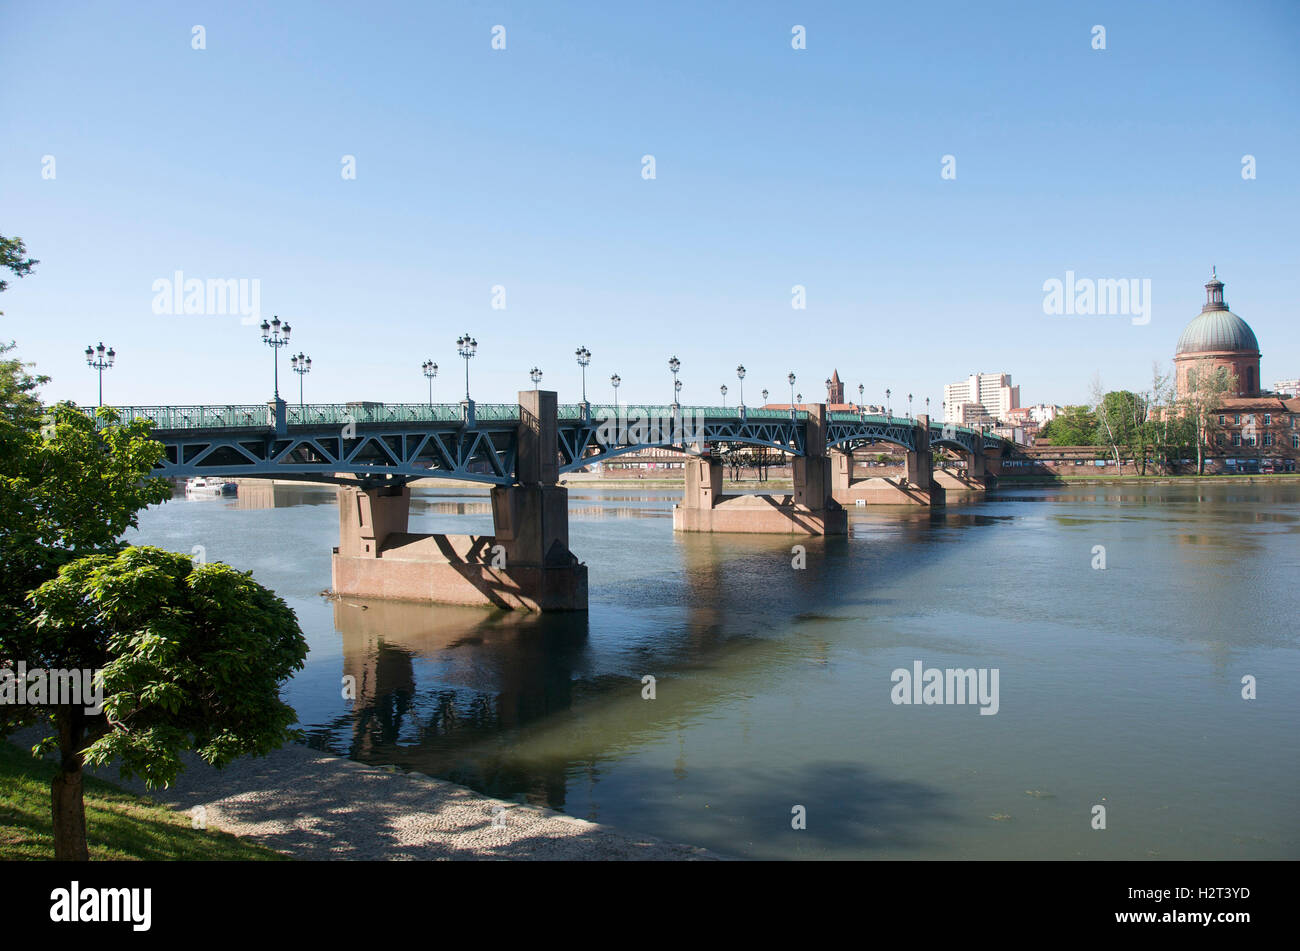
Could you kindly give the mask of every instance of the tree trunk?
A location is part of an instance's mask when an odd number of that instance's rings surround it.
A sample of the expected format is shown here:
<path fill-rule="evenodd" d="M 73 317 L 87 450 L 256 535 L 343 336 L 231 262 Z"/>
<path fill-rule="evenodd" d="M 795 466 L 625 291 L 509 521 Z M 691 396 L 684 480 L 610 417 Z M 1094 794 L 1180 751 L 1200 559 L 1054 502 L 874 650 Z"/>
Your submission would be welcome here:
<path fill-rule="evenodd" d="M 60 769 L 51 782 L 51 800 L 55 859 L 61 861 L 89 861 L 83 799 L 82 740 L 84 733 L 81 710 L 73 708 L 59 709 L 57 716 L 60 744 Z"/>

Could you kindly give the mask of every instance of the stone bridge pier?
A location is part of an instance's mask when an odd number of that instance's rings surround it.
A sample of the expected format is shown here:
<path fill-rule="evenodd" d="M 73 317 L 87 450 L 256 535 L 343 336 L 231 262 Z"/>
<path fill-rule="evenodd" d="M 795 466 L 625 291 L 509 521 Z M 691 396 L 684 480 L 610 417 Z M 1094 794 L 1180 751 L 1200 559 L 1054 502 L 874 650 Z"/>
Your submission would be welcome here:
<path fill-rule="evenodd" d="M 789 495 L 745 495 L 727 496 L 723 494 L 723 466 L 713 456 L 687 460 L 683 501 L 673 508 L 674 531 L 693 532 L 828 535 L 847 534 L 847 513 L 833 497 L 831 462 L 826 449 L 826 412 L 824 404 L 810 407 L 804 456 L 793 458 L 793 493 Z"/>
<path fill-rule="evenodd" d="M 491 496 L 494 536 L 409 533 L 410 486 L 339 487 L 340 541 L 332 560 L 333 593 L 340 595 L 488 606 L 535 611 L 587 610 L 587 570 L 568 549 L 567 489 L 558 485 L 557 401 L 554 391 L 520 391 L 520 422 L 517 437 L 517 483 L 493 487 Z"/>

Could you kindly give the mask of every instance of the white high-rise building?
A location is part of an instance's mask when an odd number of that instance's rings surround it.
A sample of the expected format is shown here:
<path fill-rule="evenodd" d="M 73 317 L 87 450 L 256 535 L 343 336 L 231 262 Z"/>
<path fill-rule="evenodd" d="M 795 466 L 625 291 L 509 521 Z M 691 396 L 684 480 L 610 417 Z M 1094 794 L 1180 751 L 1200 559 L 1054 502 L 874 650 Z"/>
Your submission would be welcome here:
<path fill-rule="evenodd" d="M 1011 375 L 1004 373 L 975 373 L 963 381 L 944 385 L 944 421 L 963 424 L 968 420 L 984 416 L 997 420 L 1003 420 L 1009 410 L 1019 408 L 1019 387 L 1011 385 Z"/>

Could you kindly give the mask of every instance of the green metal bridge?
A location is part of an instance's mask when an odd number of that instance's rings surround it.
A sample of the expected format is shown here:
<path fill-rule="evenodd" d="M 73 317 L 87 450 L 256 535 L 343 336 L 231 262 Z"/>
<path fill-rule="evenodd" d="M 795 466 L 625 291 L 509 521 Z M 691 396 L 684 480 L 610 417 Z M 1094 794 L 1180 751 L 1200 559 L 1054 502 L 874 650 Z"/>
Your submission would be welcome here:
<path fill-rule="evenodd" d="M 274 478 L 368 485 L 402 483 L 418 478 L 445 478 L 501 485 L 517 483 L 516 459 L 520 427 L 534 424 L 517 404 L 389 404 L 365 402 L 295 406 L 279 403 L 218 406 L 111 406 L 121 421 L 146 420 L 166 450 L 156 474 L 177 479 L 196 476 Z M 745 445 L 768 447 L 795 456 L 804 455 L 809 412 L 802 410 L 704 406 L 562 404 L 555 415 L 562 474 L 627 453 L 658 446 L 695 454 L 714 453 Z M 913 451 L 924 437 L 918 419 L 835 411 L 826 415 L 826 447 L 845 451 L 880 442 Z M 965 454 L 1002 452 L 1004 441 L 967 427 L 930 423 L 927 427 L 928 444 Z"/>

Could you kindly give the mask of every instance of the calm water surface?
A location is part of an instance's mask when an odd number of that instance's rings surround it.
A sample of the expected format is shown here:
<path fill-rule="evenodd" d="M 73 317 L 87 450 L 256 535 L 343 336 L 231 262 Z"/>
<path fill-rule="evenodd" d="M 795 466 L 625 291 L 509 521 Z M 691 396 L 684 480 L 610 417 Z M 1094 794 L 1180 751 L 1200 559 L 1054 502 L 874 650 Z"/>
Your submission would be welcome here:
<path fill-rule="evenodd" d="M 634 831 L 756 858 L 1300 858 L 1300 485 L 1292 485 L 1124 486 L 1005 491 L 986 501 L 935 512 L 851 509 L 851 535 L 835 539 L 674 535 L 670 522 L 675 491 L 570 489 L 571 547 L 590 568 L 590 612 L 568 617 L 324 598 L 338 528 L 333 489 L 244 485 L 239 500 L 173 501 L 145 512 L 132 539 L 248 568 L 295 609 L 311 646 L 308 663 L 285 691 L 313 745 L 366 762 L 398 766 Z M 893 705 L 891 671 L 919 660 L 927 667 L 998 668 L 1000 712 L 982 717 L 975 706 Z M 487 495 L 465 490 L 415 491 L 410 531 L 492 533 Z M 360 700 L 341 699 L 344 674 L 356 675 Z M 790 567 L 795 540 L 807 547 L 807 570 Z M 1089 826 L 1096 803 L 1108 809 L 1104 832 Z M 807 830 L 790 828 L 795 804 L 807 809 Z M 641 699 L 644 675 L 657 678 L 657 699 Z M 1258 699 L 1241 698 L 1245 675 L 1257 678 Z M 1095 545 L 1105 546 L 1107 570 L 1093 570 Z"/>

